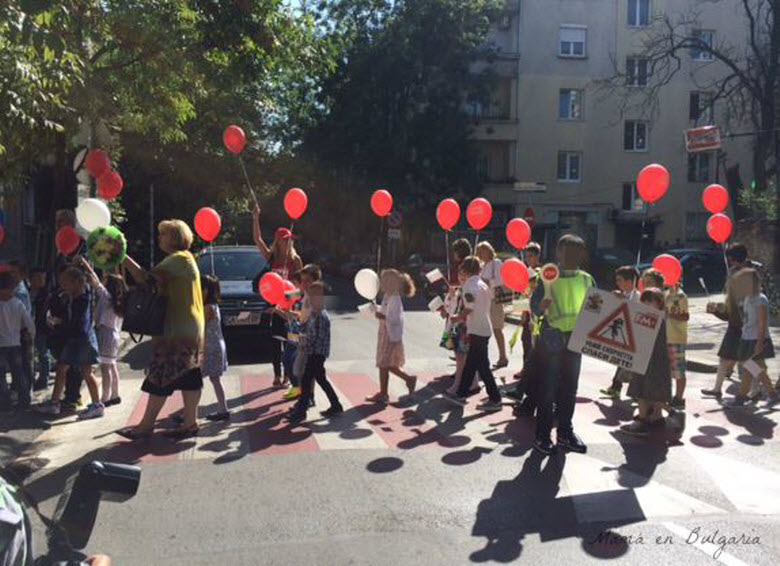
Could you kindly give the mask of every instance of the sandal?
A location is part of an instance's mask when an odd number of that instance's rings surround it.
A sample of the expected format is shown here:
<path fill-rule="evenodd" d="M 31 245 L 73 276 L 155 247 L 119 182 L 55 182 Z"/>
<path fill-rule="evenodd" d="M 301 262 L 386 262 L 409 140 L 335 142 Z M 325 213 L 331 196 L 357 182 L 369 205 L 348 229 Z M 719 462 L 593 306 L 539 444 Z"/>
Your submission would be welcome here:
<path fill-rule="evenodd" d="M 139 432 L 134 428 L 126 428 L 114 431 L 118 435 L 129 440 L 136 440 L 150 438 L 153 433 L 151 432 Z"/>
<path fill-rule="evenodd" d="M 186 428 L 179 428 L 171 431 L 167 431 L 163 434 L 168 437 L 175 440 L 182 440 L 191 437 L 197 436 L 199 429 L 198 425 L 193 425 L 192 427 Z"/>
<path fill-rule="evenodd" d="M 365 399 L 367 402 L 385 404 L 389 401 L 388 396 L 384 395 L 380 393 L 376 393 L 375 395 L 366 397 Z"/>

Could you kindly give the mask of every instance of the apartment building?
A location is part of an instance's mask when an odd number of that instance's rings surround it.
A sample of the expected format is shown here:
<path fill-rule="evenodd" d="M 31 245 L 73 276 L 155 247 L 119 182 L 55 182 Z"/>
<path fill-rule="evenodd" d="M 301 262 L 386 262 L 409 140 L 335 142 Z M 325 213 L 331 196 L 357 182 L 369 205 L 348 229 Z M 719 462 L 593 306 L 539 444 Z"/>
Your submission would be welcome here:
<path fill-rule="evenodd" d="M 750 180 L 750 137 L 724 141 L 719 166 L 716 152 L 687 153 L 683 132 L 689 128 L 721 123 L 724 109 L 710 102 L 711 93 L 698 90 L 705 79 L 725 70 L 701 51 L 692 51 L 681 59 L 682 68 L 673 81 L 661 90 L 655 114 L 635 108 L 621 113 L 622 92 L 599 89 L 597 80 L 616 75 L 616 65 L 627 84 L 638 92 L 648 84 L 648 62 L 638 56 L 658 14 L 668 13 L 674 21 L 693 6 L 699 10 L 701 27 L 689 32 L 706 41 L 716 41 L 721 33 L 732 42 L 746 34 L 747 25 L 736 1 L 702 3 L 694 0 L 509 0 L 502 15 L 493 24 L 490 39 L 498 54 L 490 64 L 497 78 L 489 99 L 470 104 L 479 151 L 484 194 L 495 206 L 494 232 L 500 231 L 508 218 L 527 215 L 534 219 L 534 238 L 551 244 L 564 231 L 575 231 L 585 236 L 591 248 L 620 247 L 636 251 L 645 220 L 645 243 L 699 246 L 707 245 L 705 226 L 708 215 L 699 201 L 702 189 L 715 180 L 724 181 L 724 164 L 740 163 L 742 179 Z M 643 166 L 655 162 L 665 165 L 671 173 L 671 188 L 664 199 L 647 210 L 636 193 L 635 178 Z"/>

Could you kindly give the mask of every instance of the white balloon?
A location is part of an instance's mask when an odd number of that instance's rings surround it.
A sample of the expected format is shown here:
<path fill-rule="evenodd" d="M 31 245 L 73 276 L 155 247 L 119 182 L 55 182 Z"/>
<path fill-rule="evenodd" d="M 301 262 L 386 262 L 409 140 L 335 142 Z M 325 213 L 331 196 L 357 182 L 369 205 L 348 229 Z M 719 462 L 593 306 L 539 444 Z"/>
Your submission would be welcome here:
<path fill-rule="evenodd" d="M 354 282 L 355 288 L 362 297 L 372 302 L 376 297 L 379 291 L 379 279 L 376 273 L 372 269 L 364 268 L 359 271 L 355 276 Z"/>
<path fill-rule="evenodd" d="M 101 227 L 108 226 L 111 221 L 111 215 L 107 205 L 104 201 L 96 198 L 86 198 L 81 201 L 76 209 L 76 214 L 79 225 L 88 232 Z"/>

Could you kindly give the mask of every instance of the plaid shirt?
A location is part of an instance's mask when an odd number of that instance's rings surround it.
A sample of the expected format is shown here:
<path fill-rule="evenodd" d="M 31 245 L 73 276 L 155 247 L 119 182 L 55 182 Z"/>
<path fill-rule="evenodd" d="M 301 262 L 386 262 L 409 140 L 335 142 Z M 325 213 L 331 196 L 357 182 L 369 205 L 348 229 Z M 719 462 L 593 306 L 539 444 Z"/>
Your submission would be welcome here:
<path fill-rule="evenodd" d="M 305 324 L 303 332 L 305 336 L 303 343 L 304 352 L 308 355 L 320 355 L 326 358 L 330 355 L 330 320 L 327 312 L 324 310 L 318 313 L 313 312 Z"/>

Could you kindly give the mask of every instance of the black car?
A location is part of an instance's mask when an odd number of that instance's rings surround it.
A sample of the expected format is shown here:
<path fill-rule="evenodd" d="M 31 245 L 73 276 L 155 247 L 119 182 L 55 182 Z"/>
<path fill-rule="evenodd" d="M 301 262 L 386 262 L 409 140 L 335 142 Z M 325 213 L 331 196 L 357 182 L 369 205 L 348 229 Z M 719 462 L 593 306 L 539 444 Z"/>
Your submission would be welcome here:
<path fill-rule="evenodd" d="M 726 265 L 722 252 L 714 250 L 707 250 L 682 248 L 669 250 L 664 252 L 677 258 L 681 263 L 683 270 L 683 288 L 687 294 L 714 293 L 722 293 L 727 276 Z M 642 271 L 650 267 L 652 263 L 642 263 L 637 267 Z"/>
<path fill-rule="evenodd" d="M 211 249 L 205 249 L 199 255 L 197 261 L 201 275 L 211 274 L 213 261 L 213 272 L 220 281 L 221 299 L 220 308 L 224 335 L 227 342 L 246 338 L 263 350 L 277 329 L 272 326 L 272 318 L 268 311 L 270 306 L 256 291 L 255 284 L 261 274 L 268 270 L 268 263 L 255 246 L 216 246 Z"/>

